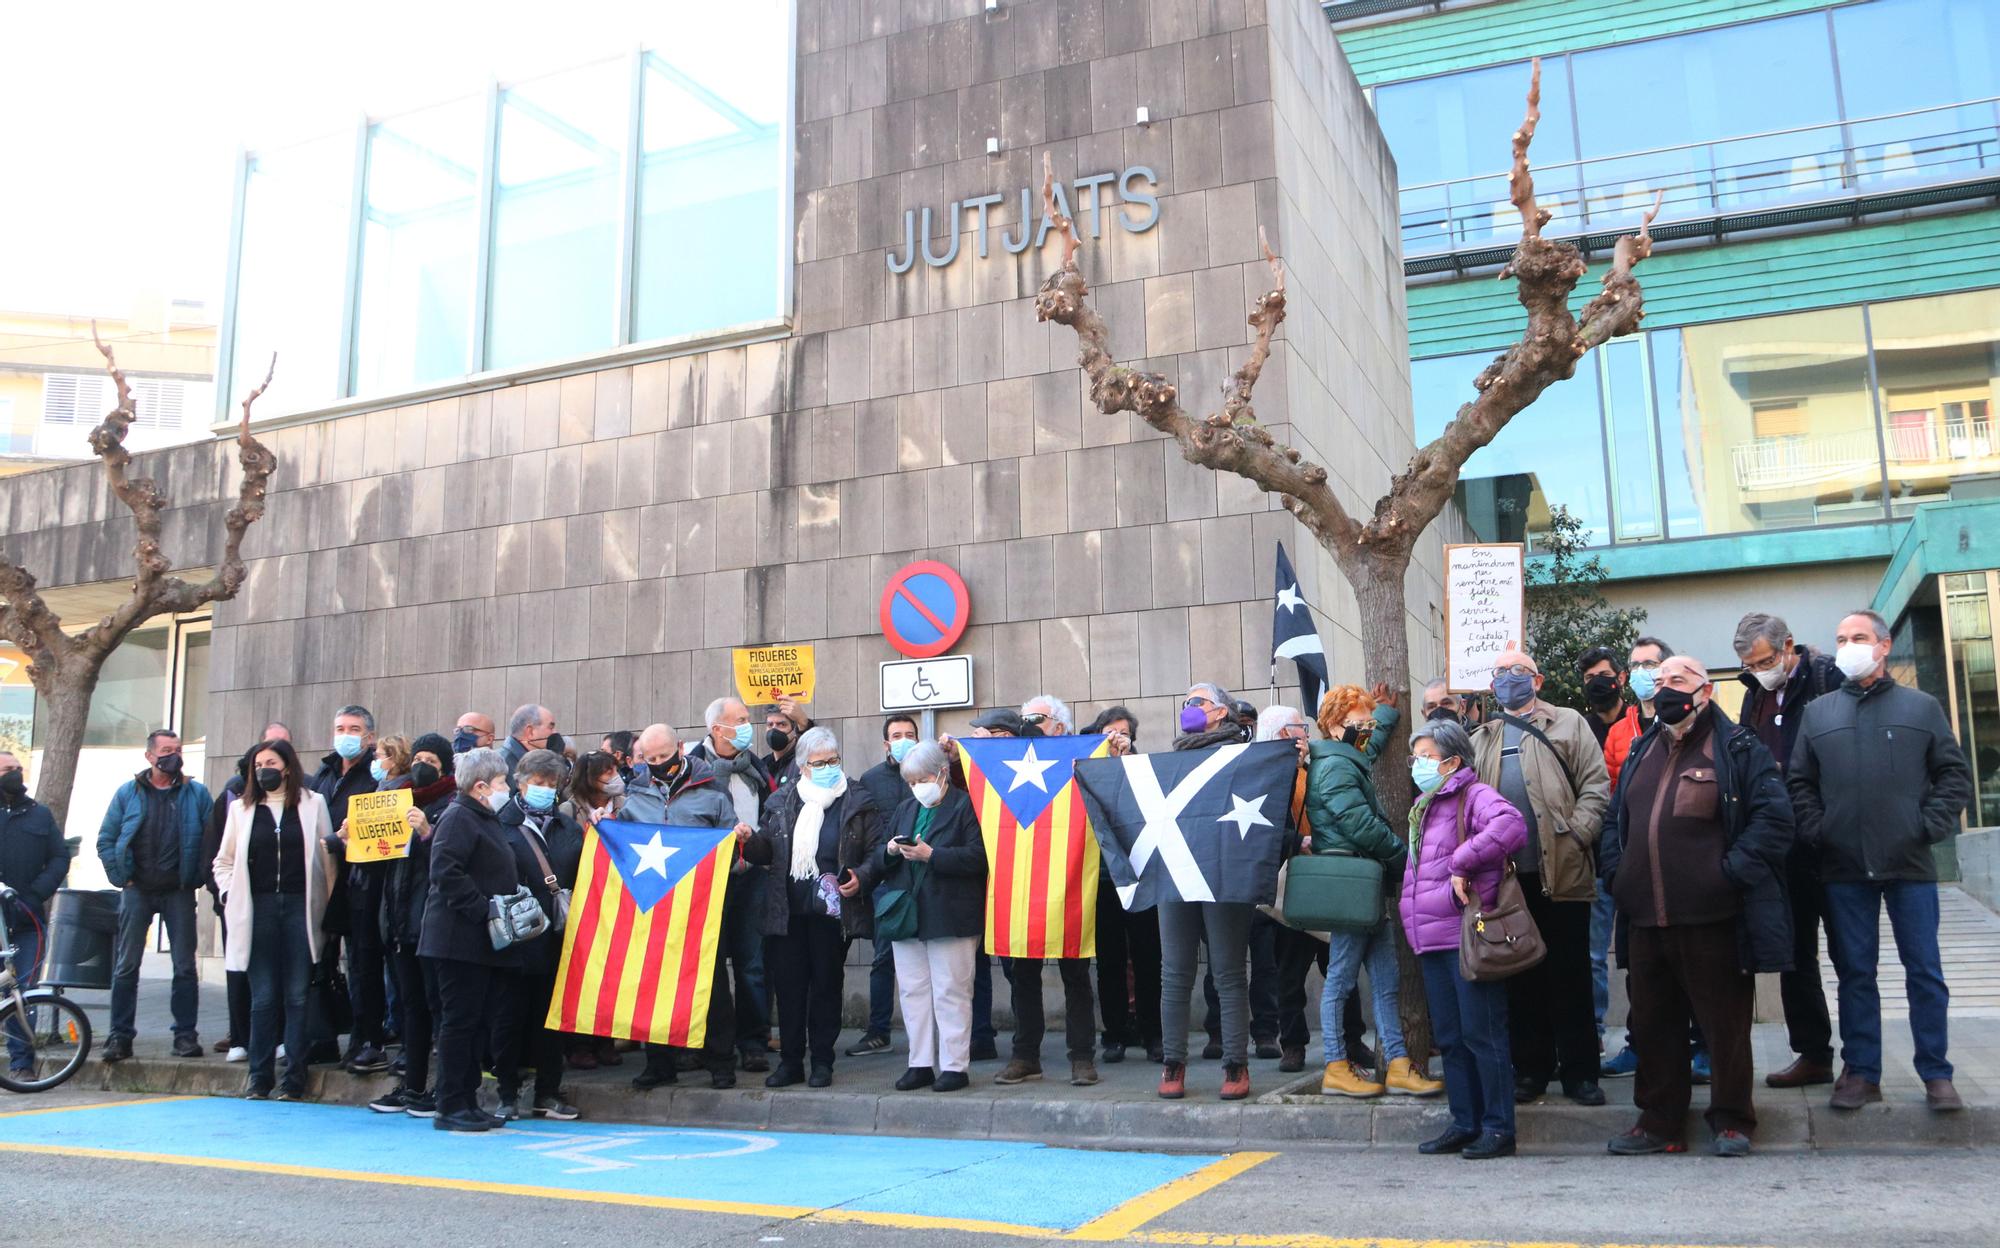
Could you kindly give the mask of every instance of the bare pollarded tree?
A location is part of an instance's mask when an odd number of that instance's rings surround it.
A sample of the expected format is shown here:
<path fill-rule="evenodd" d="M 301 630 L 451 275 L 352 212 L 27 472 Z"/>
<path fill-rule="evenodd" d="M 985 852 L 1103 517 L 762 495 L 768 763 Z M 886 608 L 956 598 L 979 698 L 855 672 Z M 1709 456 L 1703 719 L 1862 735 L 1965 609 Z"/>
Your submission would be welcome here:
<path fill-rule="evenodd" d="M 134 629 L 158 615 L 183 613 L 236 596 L 247 574 L 240 550 L 245 533 L 264 513 L 266 495 L 277 459 L 250 431 L 251 406 L 270 384 L 276 356 L 264 380 L 243 399 L 238 445 L 242 476 L 237 503 L 226 513 L 224 553 L 212 575 L 197 583 L 173 574 L 174 565 L 161 546 L 164 512 L 171 503 L 152 478 L 129 476 L 130 454 L 123 442 L 136 416 L 135 398 L 111 348 L 98 338 L 93 324 L 93 336 L 116 387 L 117 405 L 88 437 L 114 495 L 130 510 L 136 522 L 135 573 L 129 597 L 110 613 L 81 631 L 71 632 L 40 595 L 35 575 L 9 557 L 0 557 L 0 634 L 26 654 L 32 684 L 44 701 L 46 718 L 40 726 L 43 753 L 34 791 L 62 826 L 71 796 L 91 702 L 104 662 Z"/>
<path fill-rule="evenodd" d="M 1528 155 L 1540 114 L 1540 67 L 1534 61 L 1524 122 L 1512 137 L 1511 201 L 1522 216 L 1522 238 L 1500 277 L 1513 279 L 1528 322 L 1520 338 L 1492 361 L 1473 382 L 1476 394 L 1433 441 L 1421 447 L 1364 519 L 1350 513 L 1329 483 L 1327 470 L 1276 439 L 1255 420 L 1251 397 L 1287 308 L 1283 267 L 1264 241 L 1274 286 L 1258 300 L 1247 321 L 1256 331 L 1249 357 L 1224 384 L 1220 410 L 1201 416 L 1184 410 L 1178 388 L 1162 375 L 1131 368 L 1112 358 L 1107 324 L 1086 299 L 1088 286 L 1075 261 L 1079 242 L 1072 221 L 1058 213 L 1052 195 L 1052 164 L 1045 153 L 1044 211 L 1063 233 L 1063 264 L 1042 283 L 1035 301 L 1038 319 L 1070 326 L 1080 342 L 1079 363 L 1089 379 L 1093 404 L 1104 414 L 1132 412 L 1174 439 L 1188 462 L 1237 474 L 1275 494 L 1329 552 L 1357 597 L 1366 680 L 1402 690 L 1411 681 L 1404 578 L 1418 539 L 1452 498 L 1462 465 L 1550 386 L 1573 376 L 1580 358 L 1595 346 L 1638 330 L 1643 314 L 1642 289 L 1632 269 L 1651 252 L 1650 226 L 1659 208 L 1658 197 L 1636 233 L 1618 239 L 1600 292 L 1576 315 L 1568 300 L 1588 268 L 1578 246 L 1541 236 L 1551 214 L 1536 202 Z M 1403 1000 L 1412 1053 L 1426 1052 L 1429 1031 L 1406 947 Z M 1385 753 L 1378 775 L 1380 794 L 1397 810 L 1408 809 L 1412 792 L 1399 750 Z"/>

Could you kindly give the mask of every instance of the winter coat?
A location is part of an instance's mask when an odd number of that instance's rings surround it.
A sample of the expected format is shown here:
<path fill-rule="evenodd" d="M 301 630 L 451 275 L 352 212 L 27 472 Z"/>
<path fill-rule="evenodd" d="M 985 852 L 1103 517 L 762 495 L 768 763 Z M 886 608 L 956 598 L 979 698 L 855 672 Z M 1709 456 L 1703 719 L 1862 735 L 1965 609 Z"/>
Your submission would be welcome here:
<path fill-rule="evenodd" d="M 226 971 L 247 972 L 250 967 L 255 907 L 258 901 L 249 888 L 249 838 L 254 825 L 255 807 L 246 807 L 240 799 L 229 802 L 224 828 L 212 866 L 214 882 L 222 901 L 226 929 L 225 962 Z M 335 855 L 327 840 L 334 832 L 323 797 L 309 789 L 301 789 L 297 810 L 303 844 L 306 934 L 311 962 L 320 961 L 323 923 L 337 870 Z M 271 806 L 280 837 L 284 835 L 282 805 Z"/>
<path fill-rule="evenodd" d="M 1787 683 L 1777 725 L 1787 760 L 1795 750 L 1800 725 L 1807 707 L 1821 696 L 1839 689 L 1847 682 L 1829 655 L 1795 644 L 1798 661 Z M 1774 696 L 1772 692 L 1765 690 L 1752 673 L 1745 671 L 1739 675 L 1739 681 L 1747 687 L 1740 714 L 1740 722 L 1746 727 L 1758 723 L 1758 712 L 1763 703 Z"/>
<path fill-rule="evenodd" d="M 420 943 L 424 912 L 429 893 L 430 851 L 436 827 L 456 795 L 455 778 L 447 774 L 430 786 L 413 792 L 413 806 L 422 809 L 431 827 L 430 835 L 411 836 L 406 857 L 391 863 L 384 893 L 382 912 L 382 932 L 386 947 L 414 952 Z"/>
<path fill-rule="evenodd" d="M 1718 817 L 1722 822 L 1726 848 L 1721 865 L 1722 874 L 1737 891 L 1740 903 L 1737 937 L 1740 968 L 1746 973 L 1790 971 L 1793 967 L 1791 910 L 1783 868 L 1794 837 L 1792 805 L 1773 757 L 1753 731 L 1732 721 L 1712 702 L 1704 713 L 1712 716 L 1713 752 Z M 1621 784 L 1607 815 L 1599 848 L 1600 873 L 1607 886 L 1614 884 L 1621 866 L 1626 833 L 1644 820 L 1626 809 L 1627 787 Z M 1651 748 L 1664 748 L 1664 729 L 1657 723 L 1635 743 L 1627 761 L 1627 775 Z"/>
<path fill-rule="evenodd" d="M 1251 734 L 1239 724 L 1226 719 L 1217 727 L 1199 732 L 1177 736 L 1172 745 L 1174 751 L 1203 749 L 1218 745 L 1247 743 L 1251 740 Z"/>
<path fill-rule="evenodd" d="M 839 804 L 837 833 L 832 823 L 822 823 L 820 844 L 824 846 L 828 835 L 836 835 L 837 874 L 852 870 L 862 886 L 857 896 L 841 899 L 841 927 L 843 936 L 850 939 L 873 936 L 872 890 L 878 877 L 876 859 L 885 840 L 886 815 L 877 807 L 869 790 L 857 781 L 850 780 Z M 794 829 L 804 803 L 795 780 L 782 786 L 767 804 L 757 840 L 769 854 L 772 869 L 765 873 L 755 895 L 760 908 L 753 914 L 765 936 L 785 936 L 790 926 L 789 870 Z"/>
<path fill-rule="evenodd" d="M 377 791 L 377 783 L 373 777 L 366 751 L 351 768 L 345 766 L 346 760 L 336 751 L 330 751 L 322 757 L 321 766 L 306 785 L 325 799 L 329 817 L 335 830 L 346 821 L 348 800 L 355 794 Z"/>
<path fill-rule="evenodd" d="M 522 945 L 522 970 L 532 975 L 550 975 L 557 969 L 563 940 L 554 895 L 530 840 L 537 835 L 528 820 L 520 824 L 502 824 L 521 882 L 526 884 L 549 920 L 549 932 Z M 556 881 L 556 888 L 574 888 L 581 854 L 583 833 L 579 825 L 559 812 L 551 811 L 542 826 L 539 846 Z"/>
<path fill-rule="evenodd" d="M 1392 733 L 1399 717 L 1394 707 L 1377 706 L 1374 717 L 1376 726 L 1364 750 L 1339 741 L 1321 741 L 1311 744 L 1307 778 L 1306 815 L 1312 829 L 1311 850 L 1313 854 L 1344 853 L 1385 863 L 1384 886 L 1386 895 L 1395 894 L 1407 848 L 1382 810 L 1372 780 L 1372 767 Z"/>
<path fill-rule="evenodd" d="M 1592 901 L 1596 897 L 1594 848 L 1611 792 L 1606 757 L 1580 712 L 1539 702 L 1527 718 L 1551 740 L 1560 758 L 1532 736 L 1523 735 L 1521 762 L 1536 822 L 1541 852 L 1540 884 L 1546 896 L 1555 901 Z M 1473 734 L 1475 770 L 1482 781 L 1498 789 L 1505 723 L 1497 718 L 1481 725 Z"/>
<path fill-rule="evenodd" d="M 1937 873 L 1931 847 L 1955 833 L 1972 792 L 1970 771 L 1943 709 L 1932 695 L 1899 685 L 1885 674 L 1866 687 L 1852 683 L 1807 705 L 1787 776 L 1800 838 L 1820 849 L 1822 879 L 1827 882 L 1936 881 Z"/>
<path fill-rule="evenodd" d="M 70 859 L 61 830 L 47 807 L 29 797 L 14 805 L 0 804 L 0 883 L 13 888 L 20 900 L 39 916 L 66 878 Z"/>
<path fill-rule="evenodd" d="M 1471 768 L 1461 764 L 1420 807 L 1421 834 L 1417 839 L 1418 860 L 1408 866 L 1401 886 L 1399 909 L 1405 933 L 1415 953 L 1456 950 L 1460 943 L 1461 911 L 1450 883 L 1452 875 L 1466 876 L 1486 906 L 1493 905 L 1510 856 L 1525 847 L 1527 834 L 1524 817 L 1497 789 L 1479 781 Z"/>
<path fill-rule="evenodd" d="M 912 796 L 911 786 L 902 779 L 900 765 L 891 760 L 886 759 L 857 777 L 857 782 L 868 790 L 877 809 L 886 821 L 904 801 Z"/>
<path fill-rule="evenodd" d="M 515 970 L 527 965 L 520 943 L 495 951 L 487 930 L 491 897 L 513 895 L 523 882 L 505 825 L 485 804 L 462 793 L 455 797 L 431 836 L 430 892 L 426 903 L 418 951 L 421 957 L 439 958 Z M 546 932 L 535 940 L 549 939 Z"/>
<path fill-rule="evenodd" d="M 629 782 L 618 818 L 623 821 L 677 826 L 725 828 L 735 826 L 738 821 L 734 804 L 718 780 L 706 758 L 689 751 L 686 756 L 686 767 L 677 786 L 670 790 L 651 779 L 644 783 Z"/>
<path fill-rule="evenodd" d="M 1639 706 L 1634 705 L 1626 708 L 1622 716 L 1608 730 L 1603 746 L 1610 787 L 1615 790 L 1624 764 L 1627 760 L 1632 746 L 1643 733 Z"/>
<path fill-rule="evenodd" d="M 144 821 L 149 798 L 141 786 L 151 788 L 150 767 L 118 788 L 101 823 L 96 849 L 111 886 L 122 888 L 130 882 L 135 871 L 131 845 Z M 199 782 L 184 776 L 175 787 L 175 796 L 180 822 L 180 872 L 182 888 L 193 889 L 206 882 L 209 865 L 202 857 L 205 828 L 213 806 L 207 789 Z"/>
<path fill-rule="evenodd" d="M 920 883 L 912 860 L 887 853 L 886 839 L 913 836 L 920 805 L 913 797 L 900 805 L 889 822 L 888 836 L 875 852 L 874 871 L 878 887 L 913 889 L 918 911 L 918 940 L 984 936 L 987 858 L 976 814 L 966 790 L 953 786 L 934 810 L 925 839 L 933 848 L 932 857 L 922 870 Z"/>

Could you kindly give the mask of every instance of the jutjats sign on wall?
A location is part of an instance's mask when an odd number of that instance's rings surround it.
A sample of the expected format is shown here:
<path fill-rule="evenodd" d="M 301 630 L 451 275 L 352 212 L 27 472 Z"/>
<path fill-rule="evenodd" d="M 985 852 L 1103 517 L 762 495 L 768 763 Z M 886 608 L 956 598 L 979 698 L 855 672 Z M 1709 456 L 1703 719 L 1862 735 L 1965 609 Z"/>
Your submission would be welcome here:
<path fill-rule="evenodd" d="M 1131 233 L 1142 233 L 1156 226 L 1160 214 L 1156 173 L 1146 166 L 1134 166 L 1117 173 L 1092 174 L 1052 187 L 1058 211 L 1075 219 L 1079 231 L 1091 239 L 1101 237 L 1109 208 L 1119 227 Z M 902 245 L 886 252 L 889 271 L 899 274 L 912 270 L 919 257 L 929 267 L 945 267 L 958 257 L 966 215 L 970 213 L 973 244 L 979 257 L 987 257 L 990 249 L 989 210 L 1007 201 L 1007 195 L 998 192 L 949 203 L 939 220 L 931 207 L 906 210 Z M 1019 254 L 1031 245 L 1040 248 L 1053 224 L 1052 218 L 1037 213 L 1040 187 L 1022 187 L 1016 225 L 1000 229 L 1000 246 L 1010 254 Z M 1116 186 L 1116 201 L 1110 200 L 1110 188 Z"/>

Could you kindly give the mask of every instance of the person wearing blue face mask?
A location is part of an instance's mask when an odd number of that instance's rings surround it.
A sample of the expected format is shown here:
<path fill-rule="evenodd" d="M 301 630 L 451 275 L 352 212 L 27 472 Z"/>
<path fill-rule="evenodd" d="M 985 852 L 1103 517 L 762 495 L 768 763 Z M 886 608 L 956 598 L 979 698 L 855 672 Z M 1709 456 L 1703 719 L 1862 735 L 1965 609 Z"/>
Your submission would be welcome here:
<path fill-rule="evenodd" d="M 389 863 L 336 864 L 336 885 L 325 915 L 325 929 L 332 938 L 322 943 L 321 966 L 330 972 L 345 937 L 349 995 L 355 1020 L 342 1061 L 354 1073 L 372 1074 L 387 1070 L 390 1063 L 384 1048 L 387 1016 L 387 994 L 384 981 L 385 954 L 378 917 L 388 874 Z M 376 720 L 365 706 L 349 705 L 340 708 L 332 723 L 332 750 L 325 755 L 309 786 L 325 800 L 331 822 L 344 840 L 349 798 L 378 789 L 371 767 L 376 755 Z"/>
<path fill-rule="evenodd" d="M 526 884 L 549 919 L 549 932 L 525 944 L 520 962 L 496 976 L 500 1016 L 495 1028 L 492 1065 L 500 1100 L 497 1115 L 509 1120 L 519 1117 L 523 1064 L 535 1067 L 531 1115 L 565 1121 L 578 1117 L 577 1110 L 562 1097 L 560 1083 L 564 1069 L 563 1036 L 544 1025 L 555 986 L 561 951 L 565 905 L 558 899 L 575 886 L 585 840 L 581 826 L 557 806 L 567 767 L 563 756 L 541 748 L 524 755 L 514 770 L 514 799 L 524 816 L 519 823 L 500 821 L 521 881 Z"/>
<path fill-rule="evenodd" d="M 842 767 L 838 741 L 829 729 L 815 726 L 801 735 L 797 749 L 800 765 L 796 778 L 787 781 L 769 801 L 756 839 L 768 846 L 772 867 L 746 909 L 761 931 L 773 994 L 780 1008 L 780 1059 L 765 1086 L 778 1089 L 804 1081 L 816 1089 L 830 1085 L 839 1028 L 846 948 L 851 938 L 873 935 L 872 891 L 877 880 L 885 817 L 867 787 L 849 781 Z"/>
<path fill-rule="evenodd" d="M 901 764 L 920 739 L 917 720 L 908 714 L 890 714 L 883 722 L 883 760 L 859 776 L 858 783 L 868 791 L 877 809 L 892 813 L 912 792 L 901 776 Z M 845 1050 L 847 1056 L 858 1057 L 891 1053 L 890 1029 L 896 991 L 892 942 L 875 940 L 870 973 L 870 1005 L 867 1026 L 859 1041 Z"/>
<path fill-rule="evenodd" d="M 722 938 L 732 969 L 736 1015 L 735 1035 L 742 1070 L 758 1074 L 769 1071 L 770 1014 L 764 966 L 762 931 L 756 922 L 743 919 L 738 898 L 759 896 L 765 885 L 766 869 L 739 859 L 730 881 Z M 738 821 L 753 828 L 760 826 L 764 807 L 778 783 L 767 763 L 756 755 L 752 747 L 758 731 L 744 702 L 730 696 L 712 701 L 705 711 L 706 737 L 687 751 L 688 757 L 705 760 L 714 771 L 717 782 L 735 810 Z"/>
<path fill-rule="evenodd" d="M 1648 636 L 1637 639 L 1629 652 L 1627 668 L 1627 684 L 1637 702 L 1607 731 L 1603 745 L 1610 782 L 1615 790 L 1623 764 L 1633 745 L 1653 724 L 1655 717 L 1654 702 L 1661 664 L 1676 654 L 1670 645 L 1655 637 Z"/>

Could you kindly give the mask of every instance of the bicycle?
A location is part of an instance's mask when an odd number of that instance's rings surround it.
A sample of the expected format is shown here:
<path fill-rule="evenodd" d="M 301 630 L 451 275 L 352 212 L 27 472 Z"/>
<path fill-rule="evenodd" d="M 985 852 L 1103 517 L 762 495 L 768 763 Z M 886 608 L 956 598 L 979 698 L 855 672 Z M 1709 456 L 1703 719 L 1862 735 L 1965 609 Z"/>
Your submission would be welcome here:
<path fill-rule="evenodd" d="M 18 1093 L 46 1092 L 63 1084 L 82 1068 L 90 1051 L 92 1035 L 88 1016 L 79 1005 L 54 988 L 23 988 L 16 966 L 18 952 L 7 927 L 7 917 L 18 897 L 14 890 L 0 884 L 0 1047 L 9 1047 L 6 1074 L 0 1074 L 0 1089 Z M 29 1047 L 31 1075 L 24 1079 L 13 1074 L 12 1046 L 24 1042 Z"/>

